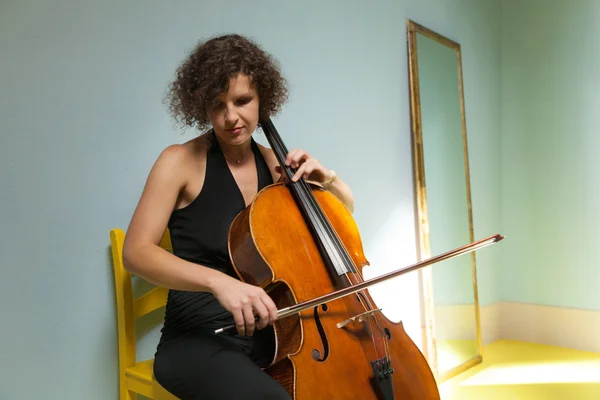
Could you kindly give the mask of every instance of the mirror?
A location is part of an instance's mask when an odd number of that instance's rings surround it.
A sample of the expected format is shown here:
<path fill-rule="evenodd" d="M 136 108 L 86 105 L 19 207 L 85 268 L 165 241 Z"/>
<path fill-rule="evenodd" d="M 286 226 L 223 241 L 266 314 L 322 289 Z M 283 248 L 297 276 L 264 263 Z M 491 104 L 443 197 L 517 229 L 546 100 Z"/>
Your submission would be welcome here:
<path fill-rule="evenodd" d="M 408 33 L 409 68 L 414 172 L 419 259 L 423 260 L 473 242 L 474 238 L 472 218 L 466 128 L 462 81 L 461 50 L 459 44 L 409 20 Z M 427 322 L 423 340 L 427 343 L 425 353 L 438 379 L 444 381 L 482 361 L 475 253 L 458 257 L 435 264 L 421 271 L 421 281 L 425 307 L 424 316 Z"/>

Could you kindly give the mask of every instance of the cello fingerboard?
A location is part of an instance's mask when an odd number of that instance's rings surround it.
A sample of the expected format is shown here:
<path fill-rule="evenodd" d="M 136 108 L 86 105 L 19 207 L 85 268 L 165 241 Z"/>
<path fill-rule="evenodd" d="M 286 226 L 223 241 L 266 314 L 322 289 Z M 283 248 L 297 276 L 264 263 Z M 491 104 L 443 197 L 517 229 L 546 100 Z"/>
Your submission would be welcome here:
<path fill-rule="evenodd" d="M 290 181 L 296 171 L 289 166 L 285 165 L 285 159 L 288 151 L 270 118 L 263 118 L 261 122 L 261 126 L 276 156 L 284 174 L 288 179 L 288 186 L 304 218 L 332 279 L 338 284 L 344 285 L 348 283 L 345 274 L 357 272 L 355 265 L 315 197 L 310 185 L 302 178 L 295 182 Z"/>

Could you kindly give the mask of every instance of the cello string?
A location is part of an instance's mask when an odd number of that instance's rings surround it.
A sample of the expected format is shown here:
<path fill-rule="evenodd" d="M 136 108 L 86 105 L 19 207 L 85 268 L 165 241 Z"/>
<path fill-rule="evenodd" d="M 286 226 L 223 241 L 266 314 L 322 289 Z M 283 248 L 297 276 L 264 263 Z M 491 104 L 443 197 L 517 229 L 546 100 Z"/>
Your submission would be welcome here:
<path fill-rule="evenodd" d="M 359 281 L 364 279 L 350 258 L 345 248 L 333 230 L 318 204 L 311 189 L 304 179 L 300 179 L 297 185 L 291 184 L 303 206 L 304 209 L 321 242 L 325 248 L 330 260 L 338 265 L 344 265 L 346 271 L 350 271 L 356 274 L 360 277 Z M 384 354 L 389 355 L 389 350 L 386 336 L 382 333 L 379 325 L 373 315 L 369 315 L 367 319 L 369 323 L 369 330 L 378 359 L 382 343 L 376 344 L 383 339 Z M 265 125 L 266 129 L 270 135 L 273 142 L 274 150 L 279 152 L 281 161 L 287 152 L 283 143 L 276 130 L 269 119 Z M 365 304 L 359 299 L 357 294 L 357 299 L 366 312 L 375 310 L 374 306 L 370 302 L 367 296 L 362 295 L 368 304 Z M 379 332 L 380 340 L 376 341 L 371 324 L 372 320 L 377 327 L 375 331 Z M 355 284 L 346 272 L 345 277 L 351 284 Z"/>
<path fill-rule="evenodd" d="M 299 199 L 303 204 L 303 208 L 308 215 L 307 216 L 317 231 L 318 239 L 323 243 L 332 262 L 335 262 L 332 256 L 336 257 L 338 262 L 346 265 L 351 264 L 352 268 L 344 268 L 356 273 L 358 272 L 351 261 L 344 248 L 337 238 L 329 224 L 314 196 L 312 190 L 304 179 L 300 179 L 295 186 L 292 184 L 293 190 L 295 189 Z M 373 342 L 374 348 L 378 359 L 381 353 L 386 351 L 380 349 L 386 345 L 381 343 L 381 338 L 377 340 L 372 332 L 378 331 L 382 337 L 379 327 L 375 329 L 371 326 L 372 318 L 368 318 L 370 336 Z M 365 312 L 374 310 L 373 304 L 372 306 L 365 295 L 363 298 L 367 300 L 368 305 L 361 301 L 357 294 L 357 299 Z M 284 147 L 280 139 L 277 135 L 273 135 L 274 146 L 278 146 L 280 149 Z M 346 272 L 344 276 L 351 285 L 355 283 Z M 344 263 L 343 256 L 346 256 L 346 262 Z M 280 154 L 285 152 L 281 151 Z"/>
<path fill-rule="evenodd" d="M 345 268 L 352 271 L 358 278 L 353 279 L 347 272 L 345 275 L 349 282 L 354 285 L 365 280 L 362 275 L 354 265 L 345 248 L 335 233 L 325 215 L 317 212 L 317 217 L 320 221 L 320 225 L 327 231 L 324 236 L 336 246 L 336 252 L 346 259 L 346 265 L 351 265 L 351 268 Z M 387 336 L 382 330 L 376 316 L 373 314 L 367 318 L 370 328 L 370 333 L 378 359 L 381 352 L 389 357 L 389 345 Z M 321 211 L 309 187 L 307 183 L 303 181 L 303 187 L 308 198 L 314 210 Z M 360 300 L 357 293 L 357 298 L 365 311 L 372 311 L 376 309 L 367 295 L 361 293 L 366 304 Z M 378 336 L 377 341 L 373 332 L 378 332 Z M 375 324 L 375 329 L 370 325 Z"/>
<path fill-rule="evenodd" d="M 356 284 L 354 274 L 358 275 L 358 283 L 364 279 L 358 270 L 356 269 L 345 248 L 338 238 L 326 217 L 322 212 L 308 184 L 302 179 L 303 198 L 308 200 L 311 204 L 310 210 L 312 215 L 317 214 L 319 228 L 321 238 L 332 244 L 339 258 L 346 259 L 346 265 L 351 264 L 352 268 L 345 268 L 353 272 L 352 276 L 345 272 L 346 279 L 352 284 Z M 389 346 L 386 335 L 382 331 L 374 314 L 367 317 L 369 331 L 377 358 L 380 359 L 380 354 L 384 354 L 389 357 Z M 376 309 L 371 303 L 368 296 L 362 295 L 363 302 L 360 298 L 357 293 L 357 299 L 366 313 Z M 377 338 L 374 332 L 378 332 Z M 376 325 L 373 328 L 372 324 Z"/>
<path fill-rule="evenodd" d="M 299 199 L 303 204 L 303 208 L 316 231 L 321 243 L 325 246 L 327 254 L 335 265 L 346 265 L 343 260 L 340 252 L 335 250 L 335 244 L 331 240 L 327 240 L 327 230 L 323 223 L 323 220 L 316 211 L 321 209 L 317 205 L 311 190 L 308 186 L 304 179 L 300 179 L 295 186 L 291 181 L 290 185 L 297 194 Z M 285 158 L 285 154 L 287 154 L 287 150 L 285 146 L 273 125 L 271 120 L 267 119 L 264 124 L 265 131 L 269 133 L 273 143 L 274 151 L 278 152 L 280 157 L 278 157 L 282 162 Z M 284 165 L 279 165 L 283 168 L 288 168 Z"/>
<path fill-rule="evenodd" d="M 312 218 L 316 218 L 320 239 L 326 242 L 329 248 L 333 247 L 336 254 L 346 266 L 347 271 L 351 271 L 359 277 L 358 282 L 364 281 L 364 279 L 350 258 L 345 248 L 335 233 L 329 222 L 319 206 L 309 186 L 304 180 L 300 180 L 301 192 L 304 201 L 308 201 L 312 207 L 306 207 L 310 212 Z M 370 334 L 378 360 L 381 353 L 389 356 L 389 348 L 386 335 L 382 331 L 375 316 L 370 314 L 367 319 Z M 360 299 L 357 293 L 357 299 L 366 313 L 375 310 L 368 297 L 363 294 L 364 303 Z M 345 273 L 346 279 L 353 285 L 357 283 L 348 273 Z M 379 332 L 377 339 L 373 332 Z M 370 325 L 374 324 L 375 328 Z M 347 267 L 349 264 L 351 268 Z"/>

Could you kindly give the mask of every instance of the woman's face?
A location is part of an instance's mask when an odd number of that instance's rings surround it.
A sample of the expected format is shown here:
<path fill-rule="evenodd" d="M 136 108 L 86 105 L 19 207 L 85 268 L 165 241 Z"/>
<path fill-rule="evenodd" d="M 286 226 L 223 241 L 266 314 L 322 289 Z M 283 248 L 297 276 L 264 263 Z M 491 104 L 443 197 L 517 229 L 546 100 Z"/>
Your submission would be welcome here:
<path fill-rule="evenodd" d="M 209 118 L 216 134 L 221 140 L 230 145 L 238 145 L 243 143 L 250 139 L 257 126 L 259 117 L 259 100 L 258 95 L 255 89 L 251 84 L 251 78 L 241 73 L 229 80 L 229 85 L 228 90 L 217 97 L 217 103 L 210 113 Z"/>

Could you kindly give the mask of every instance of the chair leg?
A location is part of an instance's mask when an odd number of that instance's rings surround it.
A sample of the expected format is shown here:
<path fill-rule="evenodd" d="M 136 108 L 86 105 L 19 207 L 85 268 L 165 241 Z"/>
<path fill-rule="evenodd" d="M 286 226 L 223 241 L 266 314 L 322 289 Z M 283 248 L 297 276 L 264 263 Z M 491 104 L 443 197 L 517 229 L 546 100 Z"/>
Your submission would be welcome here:
<path fill-rule="evenodd" d="M 137 394 L 134 392 L 127 390 L 127 389 L 124 385 L 120 387 L 120 394 L 119 399 L 122 400 L 137 400 Z"/>

